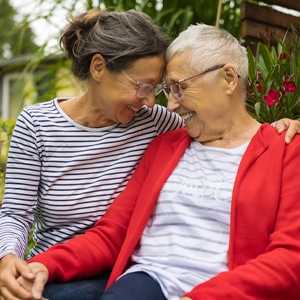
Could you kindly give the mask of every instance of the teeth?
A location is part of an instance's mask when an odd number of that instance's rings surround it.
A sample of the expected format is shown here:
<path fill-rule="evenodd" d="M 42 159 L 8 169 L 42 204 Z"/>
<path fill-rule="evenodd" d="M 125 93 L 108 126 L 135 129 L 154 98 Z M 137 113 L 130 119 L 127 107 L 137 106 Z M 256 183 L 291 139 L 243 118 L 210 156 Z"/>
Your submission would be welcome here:
<path fill-rule="evenodd" d="M 138 112 L 139 109 L 131 105 L 128 105 L 128 108 L 134 111 L 134 112 Z"/>
<path fill-rule="evenodd" d="M 186 120 L 194 116 L 195 114 L 195 112 L 190 112 L 186 114 L 181 116 L 183 120 Z"/>

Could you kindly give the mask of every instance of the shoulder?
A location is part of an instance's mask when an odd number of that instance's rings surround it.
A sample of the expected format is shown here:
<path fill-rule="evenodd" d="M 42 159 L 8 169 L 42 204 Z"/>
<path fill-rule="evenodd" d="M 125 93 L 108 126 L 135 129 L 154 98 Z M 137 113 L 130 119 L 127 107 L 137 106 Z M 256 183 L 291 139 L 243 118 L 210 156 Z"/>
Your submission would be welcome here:
<path fill-rule="evenodd" d="M 29 124 L 33 124 L 37 122 L 39 123 L 46 120 L 52 120 L 56 118 L 58 113 L 54 100 L 50 100 L 50 101 L 35 104 L 27 106 L 23 108 L 17 119 L 16 126 L 17 126 L 23 123 L 27 124 L 29 127 Z"/>
<path fill-rule="evenodd" d="M 20 115 L 27 114 L 40 114 L 45 112 L 46 113 L 50 111 L 52 111 L 56 109 L 55 99 L 49 101 L 35 104 L 30 105 L 25 107 L 20 114 Z"/>
<path fill-rule="evenodd" d="M 158 147 L 167 147 L 179 145 L 183 142 L 185 142 L 190 143 L 191 139 L 191 138 L 188 134 L 186 128 L 178 128 L 180 129 L 173 130 L 162 134 L 153 140 L 150 146 L 153 148 Z"/>
<path fill-rule="evenodd" d="M 295 156 L 298 156 L 300 160 L 299 154 L 300 150 L 300 135 L 296 134 L 290 144 L 285 144 L 285 136 L 286 132 L 281 133 L 283 134 L 278 134 L 275 127 L 269 124 L 262 124 L 257 133 L 253 138 L 250 143 L 248 148 L 252 150 L 250 152 L 256 153 L 260 149 L 264 149 L 264 156 L 268 156 L 272 159 L 276 158 L 276 161 L 289 157 L 295 159 Z"/>
<path fill-rule="evenodd" d="M 263 140 L 270 145 L 280 143 L 284 145 L 284 146 L 288 146 L 285 142 L 285 137 L 286 131 L 280 134 L 279 135 L 275 127 L 267 123 L 265 123 L 261 125 L 259 130 L 258 131 L 258 136 Z M 300 135 L 298 134 L 296 134 L 293 138 L 292 142 L 288 145 L 290 145 L 294 146 L 300 143 Z"/>
<path fill-rule="evenodd" d="M 24 108 L 24 110 L 34 110 L 44 108 L 52 107 L 56 105 L 55 103 L 57 103 L 57 99 L 53 99 L 48 101 L 29 105 Z"/>

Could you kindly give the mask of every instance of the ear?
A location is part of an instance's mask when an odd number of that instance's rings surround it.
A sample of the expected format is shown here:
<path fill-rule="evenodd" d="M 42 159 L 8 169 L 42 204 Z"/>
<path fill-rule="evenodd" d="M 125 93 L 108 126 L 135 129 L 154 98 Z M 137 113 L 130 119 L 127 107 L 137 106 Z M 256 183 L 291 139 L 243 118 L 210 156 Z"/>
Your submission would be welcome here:
<path fill-rule="evenodd" d="M 237 71 L 235 67 L 231 65 L 226 65 L 224 71 L 225 72 L 224 74 L 227 87 L 226 92 L 228 95 L 232 94 L 232 93 L 236 88 L 238 81 L 238 76 Z"/>
<path fill-rule="evenodd" d="M 90 65 L 90 70 L 91 76 L 96 82 L 100 83 L 103 72 L 103 71 L 105 68 L 105 61 L 104 57 L 100 54 L 96 54 L 92 57 Z"/>

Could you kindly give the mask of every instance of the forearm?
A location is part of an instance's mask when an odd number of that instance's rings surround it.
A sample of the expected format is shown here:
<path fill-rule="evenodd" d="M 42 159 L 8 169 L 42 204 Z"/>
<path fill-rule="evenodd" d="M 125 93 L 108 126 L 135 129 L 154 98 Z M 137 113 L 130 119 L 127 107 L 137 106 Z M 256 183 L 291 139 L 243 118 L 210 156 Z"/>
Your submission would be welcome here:
<path fill-rule="evenodd" d="M 197 286 L 189 292 L 182 296 L 196 300 L 197 299 L 205 300 L 226 299 L 230 300 L 243 299 L 267 299 L 280 300 L 285 299 L 294 300 L 299 299 L 299 280 L 293 276 L 295 276 L 297 272 L 291 271 L 294 273 L 286 276 L 280 273 L 279 268 L 286 274 L 290 273 L 283 265 L 275 270 L 271 270 L 272 266 L 272 262 L 268 265 L 262 262 L 261 264 L 257 263 L 255 267 L 252 261 L 247 264 L 230 271 L 221 273 L 209 280 Z M 276 259 L 273 259 L 273 266 L 276 265 Z M 261 269 L 258 269 L 260 265 Z"/>

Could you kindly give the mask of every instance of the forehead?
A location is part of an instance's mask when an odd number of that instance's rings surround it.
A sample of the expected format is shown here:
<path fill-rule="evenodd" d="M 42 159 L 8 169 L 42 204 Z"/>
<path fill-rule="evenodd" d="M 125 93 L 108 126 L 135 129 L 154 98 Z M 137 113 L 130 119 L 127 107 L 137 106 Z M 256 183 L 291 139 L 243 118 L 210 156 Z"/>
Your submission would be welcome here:
<path fill-rule="evenodd" d="M 149 56 L 140 58 L 134 61 L 129 69 L 139 69 L 140 67 L 144 71 L 146 67 L 148 71 L 153 69 L 157 71 L 159 69 L 164 69 L 166 64 L 165 59 L 166 58 L 162 55 L 158 55 L 154 56 Z"/>
<path fill-rule="evenodd" d="M 165 76 L 167 81 L 175 81 L 187 76 L 191 74 L 191 70 L 190 66 L 191 56 L 184 52 L 180 52 L 175 54 L 168 60 L 166 68 L 166 76 Z"/>

